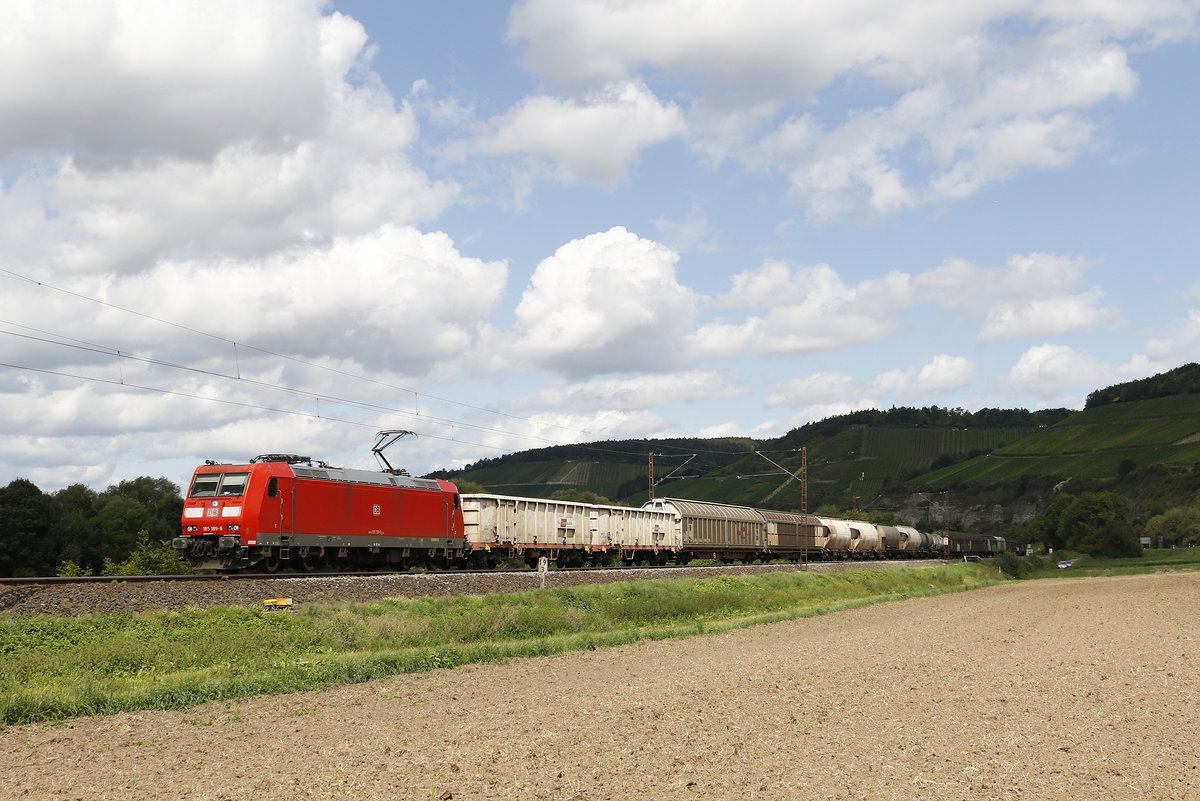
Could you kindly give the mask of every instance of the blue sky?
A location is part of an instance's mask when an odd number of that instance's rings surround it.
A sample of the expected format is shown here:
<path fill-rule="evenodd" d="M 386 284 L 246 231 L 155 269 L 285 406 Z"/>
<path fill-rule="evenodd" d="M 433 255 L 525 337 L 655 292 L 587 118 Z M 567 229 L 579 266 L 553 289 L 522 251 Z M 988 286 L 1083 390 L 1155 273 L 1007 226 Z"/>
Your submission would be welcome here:
<path fill-rule="evenodd" d="M 369 466 L 374 430 L 415 429 L 392 458 L 417 473 L 553 443 L 660 436 L 779 435 L 806 422 L 868 406 L 1079 407 L 1091 389 L 1169 369 L 1200 357 L 1200 271 L 1196 270 L 1200 2 L 733 2 L 542 0 L 501 3 L 7 2 L 0 16 L 0 230 L 0 483 L 26 476 L 46 489 L 157 474 L 182 483 L 195 463 L 293 451 L 351 466 Z"/>

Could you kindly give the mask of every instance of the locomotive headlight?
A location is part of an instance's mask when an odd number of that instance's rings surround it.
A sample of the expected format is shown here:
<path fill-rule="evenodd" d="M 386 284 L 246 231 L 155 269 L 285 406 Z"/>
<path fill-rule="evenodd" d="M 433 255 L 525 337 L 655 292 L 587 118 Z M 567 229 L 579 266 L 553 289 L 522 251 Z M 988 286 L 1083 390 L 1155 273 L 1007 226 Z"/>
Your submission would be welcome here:
<path fill-rule="evenodd" d="M 185 531 L 191 533 L 198 532 L 198 525 L 189 525 L 185 527 Z"/>
<path fill-rule="evenodd" d="M 227 524 L 226 529 L 228 531 L 238 531 L 241 527 L 237 524 Z"/>

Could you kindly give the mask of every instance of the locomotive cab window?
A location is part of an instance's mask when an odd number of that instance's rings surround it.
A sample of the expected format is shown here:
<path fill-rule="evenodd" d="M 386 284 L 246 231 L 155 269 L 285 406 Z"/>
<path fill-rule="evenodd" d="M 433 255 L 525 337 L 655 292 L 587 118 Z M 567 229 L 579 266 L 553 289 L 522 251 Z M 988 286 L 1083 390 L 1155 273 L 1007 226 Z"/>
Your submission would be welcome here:
<path fill-rule="evenodd" d="M 190 497 L 208 497 L 215 496 L 220 482 L 221 474 L 203 474 L 196 476 L 189 494 Z"/>
<path fill-rule="evenodd" d="M 249 473 L 241 473 L 217 474 L 203 474 L 195 477 L 189 496 L 193 498 L 218 496 L 225 497 L 237 497 L 243 495 Z"/>
<path fill-rule="evenodd" d="M 248 473 L 232 473 L 230 474 L 223 474 L 219 494 L 222 496 L 239 496 L 243 495 L 245 487 L 248 477 Z"/>

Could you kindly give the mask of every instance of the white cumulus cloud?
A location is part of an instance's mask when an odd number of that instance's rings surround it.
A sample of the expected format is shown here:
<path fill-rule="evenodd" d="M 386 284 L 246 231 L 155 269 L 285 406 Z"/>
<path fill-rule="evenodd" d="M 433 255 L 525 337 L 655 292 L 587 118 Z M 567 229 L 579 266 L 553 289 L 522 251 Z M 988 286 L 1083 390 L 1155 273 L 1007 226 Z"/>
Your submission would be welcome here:
<path fill-rule="evenodd" d="M 875 404 L 874 398 L 886 399 L 883 405 L 925 402 L 956 393 L 968 385 L 975 373 L 977 365 L 971 359 L 945 354 L 939 354 L 926 363 L 917 367 L 892 369 L 879 374 L 871 379 L 861 379 L 838 373 L 817 373 L 788 381 L 776 387 L 767 397 L 765 403 L 768 407 L 781 406 L 808 406 L 813 408 L 840 404 L 847 407 L 866 408 L 862 403 Z"/>
<path fill-rule="evenodd" d="M 910 275 L 894 271 L 879 279 L 865 280 L 854 286 L 848 286 L 832 268 L 824 264 L 795 268 L 778 261 L 768 261 L 756 269 L 736 274 L 732 279 L 730 291 L 719 299 L 721 305 L 733 308 L 766 308 L 765 313 L 747 317 L 739 321 L 719 320 L 705 324 L 687 338 L 693 353 L 706 356 L 732 356 L 742 354 L 761 356 L 791 356 L 850 347 L 879 339 L 900 325 L 904 312 L 912 300 Z"/>
<path fill-rule="evenodd" d="M 698 298 L 676 280 L 677 254 L 658 243 L 639 237 L 620 226 L 564 244 L 537 266 L 515 312 L 517 320 L 507 358 L 531 362 L 571 377 L 652 369 L 676 361 L 675 343 L 691 321 Z"/>
<path fill-rule="evenodd" d="M 1085 330 L 1112 324 L 1118 319 L 1119 313 L 1115 306 L 1102 307 L 1100 303 L 1104 293 L 1096 286 L 1083 293 L 1030 300 L 1022 305 L 1000 304 L 992 308 L 987 317 L 979 336 L 981 342 L 1018 337 L 1039 337 L 1052 336 L 1078 330 Z"/>
<path fill-rule="evenodd" d="M 1064 406 L 1080 409 L 1087 391 L 1110 384 L 1119 379 L 1117 372 L 1103 361 L 1066 345 L 1045 343 L 1033 347 L 1024 352 L 1002 380 L 1006 388 L 1038 400 L 1041 406 Z"/>
<path fill-rule="evenodd" d="M 643 84 L 626 83 L 577 98 L 562 99 L 544 95 L 526 97 L 504 115 L 483 124 L 484 131 L 469 142 L 454 143 L 447 150 L 451 156 L 462 157 L 469 153 L 500 155 L 519 154 L 545 165 L 549 176 L 562 183 L 585 181 L 608 185 L 619 183 L 626 178 L 628 169 L 643 148 L 668 140 L 682 131 L 683 123 L 678 107 L 660 102 Z"/>
<path fill-rule="evenodd" d="M 633 4 L 596 0 L 522 0 L 511 12 L 507 36 L 520 47 L 523 66 L 559 91 L 575 96 L 621 82 L 640 81 L 686 98 L 687 135 L 697 151 L 717 162 L 734 158 L 749 168 L 783 174 L 813 219 L 831 219 L 859 208 L 877 216 L 965 197 L 1025 170 L 1061 168 L 1099 145 L 1100 113 L 1106 103 L 1130 99 L 1140 83 L 1128 56 L 1137 49 L 1196 36 L 1199 11 L 1193 3 L 1046 3 L 1033 0 L 898 2 L 875 0 L 835 3 L 797 3 L 790 0 L 715 3 L 698 0 L 647 0 Z M 861 101 L 836 108 L 823 103 L 823 92 L 840 84 L 861 88 Z"/>
<path fill-rule="evenodd" d="M 321 1 L 267 0 L 250 4 L 228 0 L 199 3 L 162 3 L 128 0 L 105 2 L 45 2 L 16 0 L 0 10 L 0 74 L 22 78 L 4 81 L 0 89 L 0 154 L 37 153 L 53 148 L 74 153 L 88 163 L 128 163 L 155 155 L 209 160 L 232 141 L 246 141 L 285 149 L 291 139 L 312 137 L 326 127 L 341 81 L 361 57 L 367 34 L 360 24 L 338 13 L 323 15 Z"/>
<path fill-rule="evenodd" d="M 645 375 L 626 378 L 602 379 L 573 383 L 557 383 L 514 401 L 514 407 L 536 409 L 550 407 L 562 410 L 582 413 L 601 410 L 644 410 L 663 405 L 664 398 L 673 403 L 685 403 L 716 397 L 735 397 L 749 394 L 749 388 L 728 373 L 712 371 L 687 371 Z"/>

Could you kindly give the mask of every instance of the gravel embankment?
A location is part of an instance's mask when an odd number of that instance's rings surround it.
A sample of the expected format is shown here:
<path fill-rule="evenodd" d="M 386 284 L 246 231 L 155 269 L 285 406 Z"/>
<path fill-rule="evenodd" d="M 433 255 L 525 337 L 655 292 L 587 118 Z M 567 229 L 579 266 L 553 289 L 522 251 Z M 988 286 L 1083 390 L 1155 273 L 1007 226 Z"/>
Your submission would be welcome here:
<path fill-rule="evenodd" d="M 542 578 L 535 571 L 450 574 L 404 574 L 330 578 L 303 577 L 186 582 L 129 582 L 0 586 L 0 610 L 26 615 L 39 614 L 70 616 L 102 612 L 221 606 L 258 605 L 265 599 L 287 597 L 297 604 L 314 603 L 364 602 L 397 597 L 418 597 L 513 592 L 540 588 Z M 552 571 L 546 574 L 546 587 L 553 587 L 670 577 L 691 578 L 803 569 L 826 572 L 854 569 L 901 568 L 941 564 L 935 561 L 911 561 L 905 562 L 811 563 L 805 566 L 765 565 L 657 569 L 577 571 Z"/>

